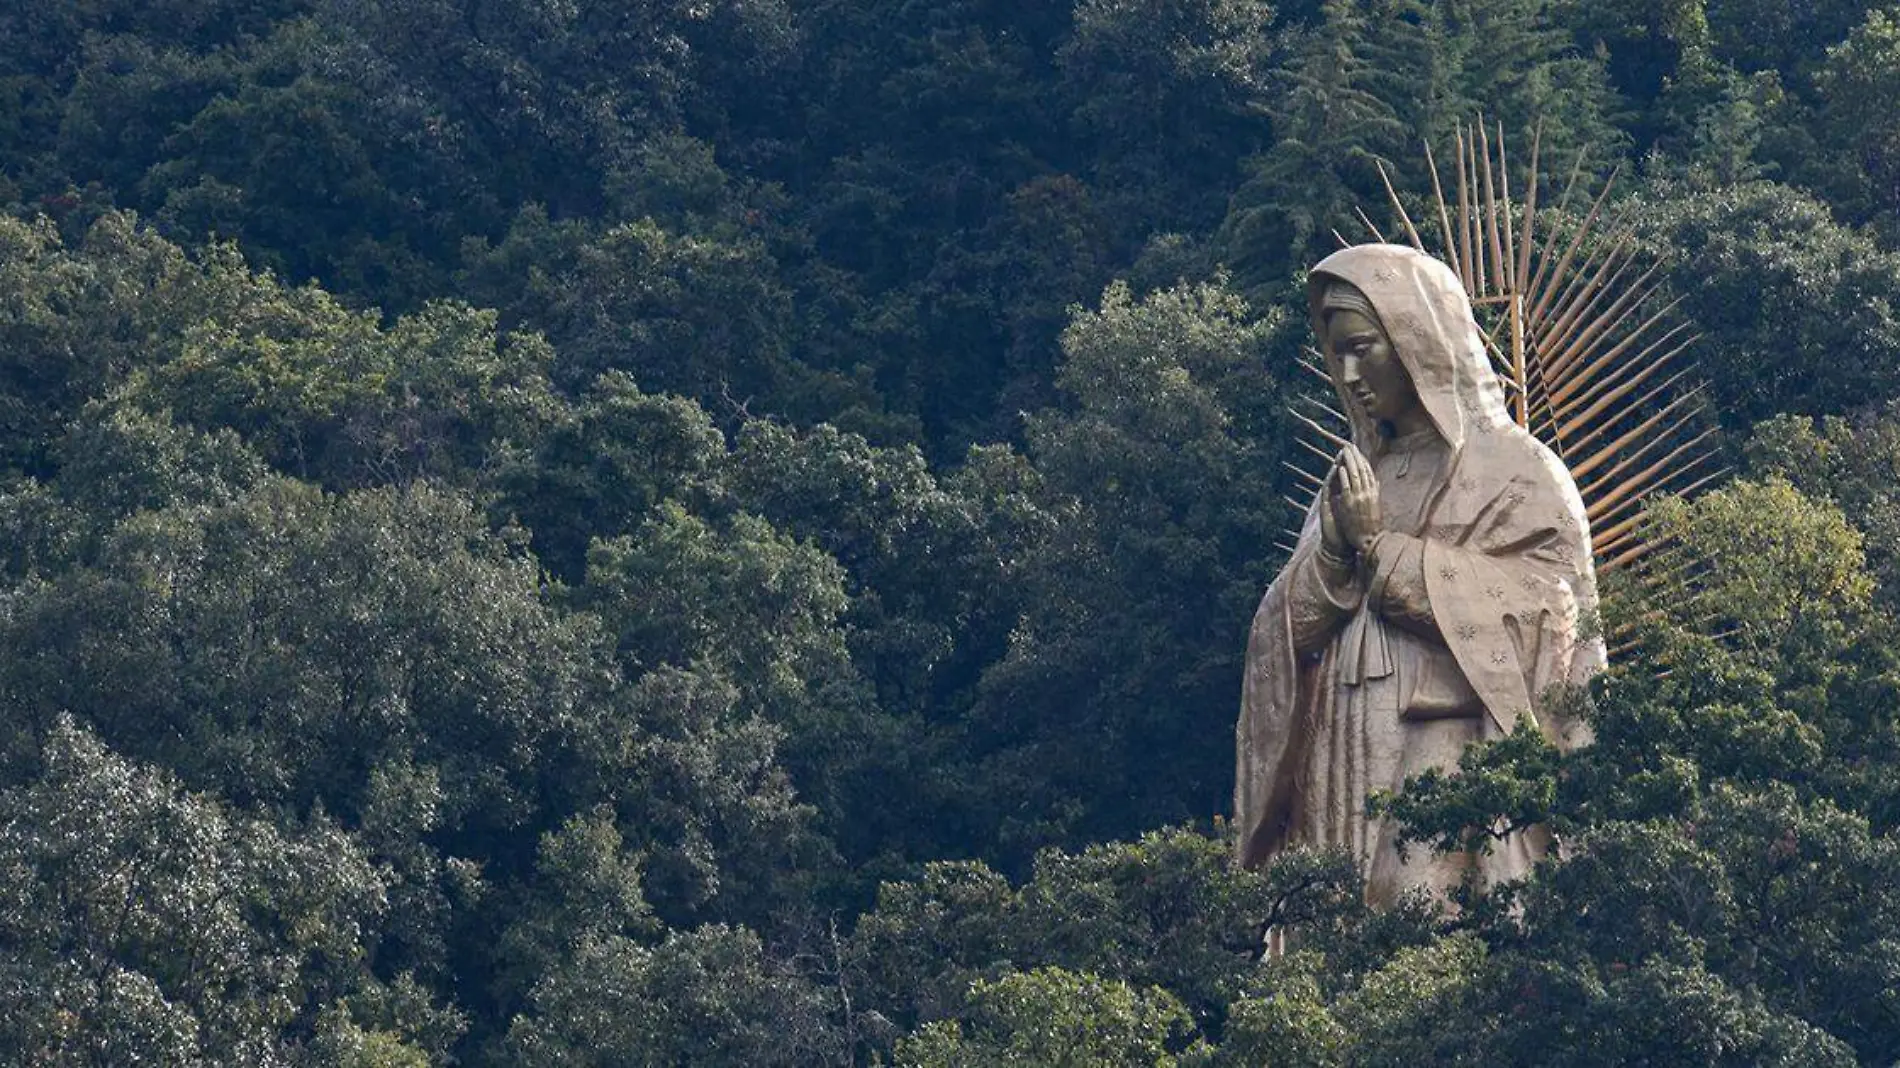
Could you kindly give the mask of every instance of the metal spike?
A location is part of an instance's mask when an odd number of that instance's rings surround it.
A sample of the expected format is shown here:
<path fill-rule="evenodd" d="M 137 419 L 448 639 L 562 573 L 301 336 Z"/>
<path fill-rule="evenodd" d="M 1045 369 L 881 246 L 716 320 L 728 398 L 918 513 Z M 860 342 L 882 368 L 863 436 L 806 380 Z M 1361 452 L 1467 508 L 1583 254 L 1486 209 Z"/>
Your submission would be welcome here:
<path fill-rule="evenodd" d="M 1662 290 L 1662 283 L 1651 284 L 1649 280 L 1659 268 L 1653 267 L 1632 282 L 1621 287 L 1621 294 L 1611 300 L 1609 306 L 1598 313 L 1595 306 L 1600 298 L 1593 299 L 1578 320 L 1552 349 L 1553 354 L 1547 368 L 1548 373 L 1555 379 L 1567 379 L 1571 369 L 1605 333 L 1627 324 L 1642 306 Z M 1632 260 L 1619 269 L 1604 292 L 1614 292 L 1621 276 Z M 1680 303 L 1678 299 L 1653 316 L 1650 325 L 1659 320 Z"/>
<path fill-rule="evenodd" d="M 1561 424 L 1563 436 L 1569 437 L 1587 427 L 1589 423 L 1613 404 L 1627 396 L 1653 374 L 1661 364 L 1652 364 L 1641 371 L 1632 379 L 1600 398 L 1579 414 L 1569 417 L 1567 421 Z M 1662 388 L 1674 385 L 1689 373 L 1690 369 L 1682 369 L 1668 379 Z M 1635 410 L 1642 410 L 1646 407 L 1646 403 L 1633 406 Z M 1645 403 L 1657 394 L 1653 392 L 1644 397 Z"/>
<path fill-rule="evenodd" d="M 1510 220 L 1512 203 L 1508 157 L 1506 148 L 1504 123 L 1497 123 L 1496 142 L 1497 166 L 1502 212 L 1498 225 L 1503 237 L 1503 256 L 1498 269 L 1504 291 L 1513 294 L 1518 293 L 1519 276 L 1517 271 L 1516 232 Z"/>
<path fill-rule="evenodd" d="M 1317 475 L 1288 461 L 1281 461 L 1281 466 L 1299 477 L 1302 482 L 1310 483 L 1316 489 L 1324 485 L 1325 480 L 1323 476 Z"/>
<path fill-rule="evenodd" d="M 1580 482 L 1602 465 L 1618 455 L 1631 444 L 1649 434 L 1666 419 L 1683 408 L 1694 403 L 1697 398 L 1696 391 L 1691 391 L 1676 398 L 1663 408 L 1600 449 L 1593 450 L 1590 455 L 1574 462 L 1565 457 L 1573 478 Z M 1696 418 L 1699 408 L 1693 408 L 1682 414 L 1669 429 L 1655 436 L 1666 438 L 1680 431 Z"/>
<path fill-rule="evenodd" d="M 1380 243 L 1388 243 L 1384 234 L 1356 204 L 1353 211 L 1358 220 L 1365 226 L 1376 241 Z"/>
<path fill-rule="evenodd" d="M 1650 281 L 1660 268 L 1653 266 L 1626 284 L 1622 278 L 1636 262 L 1633 257 L 1626 257 L 1564 327 L 1561 331 L 1555 331 L 1547 345 L 1545 371 L 1555 381 L 1567 380 L 1577 361 L 1587 356 L 1601 338 L 1633 322 L 1643 306 L 1663 290 L 1664 283 Z M 1678 299 L 1652 318 L 1657 321 L 1680 303 Z"/>
<path fill-rule="evenodd" d="M 1405 231 L 1414 248 L 1420 252 L 1425 252 L 1425 247 L 1419 234 L 1397 193 L 1382 162 L 1375 161 L 1375 165 L 1392 206 L 1397 213 Z"/>
<path fill-rule="evenodd" d="M 1698 479 L 1682 489 L 1675 491 L 1677 496 L 1687 499 L 1731 473 L 1733 468 L 1726 465 Z"/>
<path fill-rule="evenodd" d="M 1599 559 L 1614 557 L 1630 545 L 1640 543 L 1637 532 L 1633 530 L 1619 534 L 1613 538 L 1605 537 L 1600 543 L 1593 539 L 1592 545 L 1593 553 Z"/>
<path fill-rule="evenodd" d="M 1586 436 L 1571 447 L 1575 452 L 1582 453 L 1611 430 L 1615 423 L 1610 420 L 1590 430 Z M 1705 387 L 1698 383 L 1664 406 L 1663 411 L 1667 412 L 1676 405 L 1694 403 L 1700 408 L 1699 399 Z M 1643 411 L 1650 402 L 1658 398 L 1667 391 L 1668 382 L 1649 392 L 1640 402 L 1627 406 L 1629 411 Z"/>
<path fill-rule="evenodd" d="M 1451 225 L 1449 210 L 1441 184 L 1439 170 L 1428 138 L 1424 143 L 1424 147 L 1433 188 L 1433 194 L 1445 247 L 1445 261 L 1456 269 L 1459 259 L 1459 246 Z"/>
<path fill-rule="evenodd" d="M 1641 528 L 1641 524 L 1647 520 L 1650 501 L 1648 497 L 1636 496 L 1625 500 L 1610 508 L 1599 508 L 1589 517 L 1593 527 L 1601 527 L 1603 541 L 1609 545 L 1617 544 L 1624 535 Z"/>
<path fill-rule="evenodd" d="M 1643 526 L 1635 537 L 1648 547 L 1648 552 L 1632 571 L 1645 595 L 1652 597 L 1671 596 L 1686 596 L 1707 569 L 1703 561 L 1694 557 L 1685 557 L 1679 543 L 1665 535 L 1655 534 L 1653 526 Z"/>
<path fill-rule="evenodd" d="M 1649 544 L 1652 555 L 1645 558 L 1646 566 L 1634 569 L 1634 573 L 1646 592 L 1653 594 L 1684 589 L 1704 567 L 1703 561 L 1695 558 L 1682 558 L 1679 546 L 1663 543 L 1660 547 L 1652 540 Z M 1676 550 L 1672 562 L 1671 549 Z"/>
<path fill-rule="evenodd" d="M 1548 282 L 1548 288 L 1539 294 L 1531 316 L 1533 320 L 1541 320 L 1547 308 L 1550 295 L 1549 289 L 1555 289 L 1555 282 L 1563 277 L 1581 244 L 1599 216 L 1614 186 L 1619 170 L 1613 170 L 1612 175 L 1593 203 L 1589 213 L 1577 229 Z"/>
<path fill-rule="evenodd" d="M 1582 173 L 1582 166 L 1591 146 L 1585 144 L 1578 152 L 1560 197 L 1556 213 L 1561 218 L 1567 210 Z M 1551 265 L 1555 243 L 1547 243 L 1539 252 L 1536 269 L 1527 288 L 1527 293 L 1535 293 L 1539 291 L 1547 270 Z"/>
<path fill-rule="evenodd" d="M 1296 412 L 1289 412 L 1293 417 L 1326 440 L 1341 448 L 1345 447 L 1349 443 L 1347 439 L 1330 431 L 1311 419 Z"/>
<path fill-rule="evenodd" d="M 1687 322 L 1678 322 L 1658 336 L 1648 339 L 1647 344 L 1633 359 L 1625 359 L 1630 350 L 1644 341 L 1649 332 L 1661 323 L 1678 302 L 1671 302 L 1628 333 L 1609 349 L 1590 355 L 1573 372 L 1564 374 L 1559 385 L 1549 390 L 1548 397 L 1554 409 L 1566 412 L 1580 402 L 1602 385 L 1613 382 L 1629 367 L 1647 363 L 1658 349 L 1671 344 L 1692 325 Z M 1661 358 L 1668 359 L 1698 338 L 1693 335 Z M 1584 396 L 1575 396 L 1580 390 L 1587 391 Z"/>
<path fill-rule="evenodd" d="M 1541 136 L 1543 125 L 1541 117 L 1533 128 L 1529 167 L 1525 188 L 1525 201 L 1521 236 L 1517 248 L 1517 258 L 1513 272 L 1513 290 L 1522 296 L 1528 288 L 1531 251 L 1533 243 L 1538 195 Z"/>
<path fill-rule="evenodd" d="M 1640 543 L 1624 551 L 1606 562 L 1609 568 L 1619 568 L 1636 559 L 1648 551 L 1648 543 Z M 1729 469 L 1725 468 L 1712 474 L 1697 484 L 1699 486 L 1724 476 L 1728 473 Z"/>
<path fill-rule="evenodd" d="M 1689 325 L 1680 324 L 1661 337 L 1653 340 L 1634 358 L 1627 354 L 1630 344 L 1641 339 L 1639 335 L 1632 335 L 1611 352 L 1596 355 L 1584 369 L 1590 373 L 1574 382 L 1565 383 L 1566 393 L 1572 385 L 1584 387 L 1582 396 L 1557 398 L 1547 394 L 1545 415 L 1552 419 L 1562 419 L 1566 428 L 1578 409 L 1587 408 L 1607 392 L 1630 380 L 1631 376 L 1670 362 L 1688 350 L 1700 338 L 1696 334 L 1679 340 L 1677 336 Z"/>
<path fill-rule="evenodd" d="M 1484 120 L 1481 115 L 1477 126 L 1482 167 L 1482 201 L 1489 258 L 1486 272 L 1487 284 L 1490 289 L 1502 291 L 1502 280 L 1498 272 L 1505 260 L 1500 234 L 1500 212 L 1492 166 L 1491 147 Z"/>
<path fill-rule="evenodd" d="M 1301 392 L 1296 395 L 1295 400 L 1306 404 L 1321 414 L 1325 415 L 1345 425 L 1350 425 L 1350 422 L 1344 413 L 1333 407 L 1331 403 L 1323 397 L 1311 392 Z"/>
<path fill-rule="evenodd" d="M 1592 507 L 1600 509 L 1606 514 L 1611 514 L 1614 507 L 1626 499 L 1639 500 L 1648 495 L 1655 487 L 1646 485 L 1655 477 L 1657 472 L 1669 469 L 1683 454 L 1692 450 L 1701 443 L 1699 438 L 1680 446 L 1624 482 L 1594 502 Z M 1687 471 L 1692 464 L 1678 468 L 1672 472 L 1672 478 Z M 1695 457 L 1693 463 L 1699 463 L 1708 458 L 1710 453 Z"/>
<path fill-rule="evenodd" d="M 1484 336 L 1487 352 L 1498 365 L 1500 370 L 1499 377 L 1504 380 L 1508 381 L 1512 378 L 1513 365 L 1510 357 L 1497 342 L 1495 333 Z M 1510 382 L 1512 388 L 1522 388 L 1515 382 Z"/>
<path fill-rule="evenodd" d="M 1322 449 L 1304 438 L 1295 436 L 1295 444 L 1304 448 L 1329 465 L 1337 459 L 1336 453 Z"/>
<path fill-rule="evenodd" d="M 1457 133 L 1458 185 L 1458 228 L 1460 236 L 1460 252 L 1459 273 L 1469 295 L 1473 297 L 1481 296 L 1473 267 L 1471 203 L 1468 194 L 1469 181 L 1465 135 L 1462 123 L 1459 123 Z"/>
<path fill-rule="evenodd" d="M 1659 436 L 1650 439 L 1618 462 L 1585 489 L 1580 486 L 1580 491 L 1587 500 L 1610 500 L 1615 498 L 1608 494 L 1599 495 L 1599 491 L 1613 484 L 1623 472 L 1641 462 L 1653 452 L 1667 443 L 1670 438 Z M 1677 453 L 1694 447 L 1717 432 L 1713 427 L 1694 436 L 1676 448 Z M 1638 496 L 1648 491 L 1639 489 Z"/>
<path fill-rule="evenodd" d="M 1607 250 L 1594 253 L 1566 285 L 1563 293 L 1548 316 L 1538 316 L 1539 331 L 1537 341 L 1540 351 L 1550 352 L 1556 341 L 1567 336 L 1607 283 L 1613 283 L 1632 260 L 1626 255 L 1629 238 L 1625 236 L 1612 243 Z"/>
<path fill-rule="evenodd" d="M 1296 362 L 1299 367 L 1316 376 L 1328 384 L 1330 393 L 1331 375 L 1325 368 L 1325 357 L 1309 346 L 1302 349 L 1301 355 Z"/>
<path fill-rule="evenodd" d="M 1616 269 L 1623 252 L 1620 241 L 1598 248 L 1589 254 L 1581 265 L 1575 268 L 1562 283 L 1562 288 L 1544 314 L 1534 316 L 1536 344 L 1540 353 L 1540 369 L 1547 373 L 1555 344 L 1568 333 L 1571 325 L 1596 289 Z M 1553 274 L 1551 283 L 1556 286 L 1558 279 Z"/>

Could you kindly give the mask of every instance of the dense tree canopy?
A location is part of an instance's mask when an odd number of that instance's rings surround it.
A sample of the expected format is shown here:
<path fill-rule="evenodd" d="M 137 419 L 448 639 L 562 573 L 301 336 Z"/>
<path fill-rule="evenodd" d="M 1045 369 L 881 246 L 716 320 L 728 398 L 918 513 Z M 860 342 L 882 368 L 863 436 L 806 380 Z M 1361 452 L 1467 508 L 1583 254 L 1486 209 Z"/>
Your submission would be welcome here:
<path fill-rule="evenodd" d="M 1890 1064 L 1900 1060 L 1900 320 L 1900 6 L 1844 0 L 1083 0 L 1054 4 L 869 0 L 163 0 L 18 0 L 0 20 L 0 1062 L 57 1065 L 924 1065 Z M 1371 912 L 1347 857 L 1296 852 L 1255 873 L 1229 863 L 1232 730 L 1248 616 L 1284 553 L 1303 318 L 1299 274 L 1384 197 L 1382 167 L 1408 198 L 1429 192 L 1422 152 L 1483 112 L 1521 149 L 1538 123 L 1548 172 L 1625 173 L 1612 207 L 1693 330 L 1726 485 L 1652 511 L 1654 538 L 1695 596 L 1608 582 L 1615 661 L 1588 697 L 1596 745 L 1566 755 L 1519 733 L 1380 800 L 1418 849 L 1480 847 L 1499 825 L 1546 823 L 1565 847 L 1524 882 Z"/>

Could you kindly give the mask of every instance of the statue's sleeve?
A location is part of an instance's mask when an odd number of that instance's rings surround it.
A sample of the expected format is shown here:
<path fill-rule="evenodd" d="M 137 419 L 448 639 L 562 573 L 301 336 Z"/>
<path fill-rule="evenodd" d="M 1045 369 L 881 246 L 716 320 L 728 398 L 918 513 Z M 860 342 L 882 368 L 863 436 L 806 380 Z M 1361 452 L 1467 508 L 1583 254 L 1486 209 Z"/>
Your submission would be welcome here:
<path fill-rule="evenodd" d="M 1536 454 L 1502 473 L 1489 492 L 1456 501 L 1465 517 L 1461 522 L 1434 529 L 1423 542 L 1422 569 L 1432 616 L 1464 675 L 1481 697 L 1500 731 L 1508 733 L 1523 715 L 1535 719 L 1545 687 L 1578 678 L 1578 668 L 1601 656 L 1579 633 L 1581 614 L 1595 606 L 1587 527 L 1581 503 L 1565 473 Z M 1539 722 L 1551 734 L 1557 725 Z"/>
<path fill-rule="evenodd" d="M 1294 648 L 1301 653 L 1311 652 L 1324 646 L 1345 619 L 1358 609 L 1363 599 L 1363 587 L 1350 566 L 1340 567 L 1329 564 L 1317 549 L 1298 554 L 1290 563 L 1286 588 L 1289 618 Z"/>
<path fill-rule="evenodd" d="M 1370 550 L 1370 579 L 1367 586 L 1369 606 L 1387 620 L 1419 635 L 1440 640 L 1439 627 L 1433 610 L 1424 572 L 1425 543 L 1423 539 L 1401 533 L 1388 531 L 1377 536 Z"/>

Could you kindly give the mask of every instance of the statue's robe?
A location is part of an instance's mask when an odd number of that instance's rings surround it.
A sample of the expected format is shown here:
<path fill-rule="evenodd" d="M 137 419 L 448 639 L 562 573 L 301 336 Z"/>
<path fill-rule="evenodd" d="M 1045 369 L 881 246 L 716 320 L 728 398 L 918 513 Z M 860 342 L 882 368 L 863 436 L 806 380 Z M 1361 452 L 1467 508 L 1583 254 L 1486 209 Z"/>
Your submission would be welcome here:
<path fill-rule="evenodd" d="M 1560 748 L 1583 743 L 1585 729 L 1557 698 L 1601 668 L 1604 648 L 1592 625 L 1597 603 L 1587 523 L 1574 481 L 1551 452 L 1510 420 L 1462 289 L 1449 268 L 1409 249 L 1375 244 L 1341 251 L 1316 267 L 1310 285 L 1316 322 L 1320 294 L 1335 278 L 1366 293 L 1435 428 L 1408 441 L 1388 441 L 1342 389 L 1340 399 L 1380 484 L 1384 530 L 1355 568 L 1337 569 L 1320 553 L 1319 496 L 1308 513 L 1296 552 L 1264 596 L 1251 627 L 1237 736 L 1236 812 L 1240 862 L 1253 867 L 1288 845 L 1342 846 L 1360 857 L 1373 903 L 1387 903 L 1414 886 L 1442 893 L 1475 865 L 1487 881 L 1521 875 L 1545 848 L 1539 832 L 1512 834 L 1486 856 L 1436 855 L 1417 847 L 1401 860 L 1389 822 L 1366 816 L 1367 793 L 1401 788 L 1406 778 L 1431 768 L 1451 768 L 1473 741 L 1498 737 L 1529 718 Z M 1340 381 L 1338 361 L 1326 353 L 1335 383 Z"/>

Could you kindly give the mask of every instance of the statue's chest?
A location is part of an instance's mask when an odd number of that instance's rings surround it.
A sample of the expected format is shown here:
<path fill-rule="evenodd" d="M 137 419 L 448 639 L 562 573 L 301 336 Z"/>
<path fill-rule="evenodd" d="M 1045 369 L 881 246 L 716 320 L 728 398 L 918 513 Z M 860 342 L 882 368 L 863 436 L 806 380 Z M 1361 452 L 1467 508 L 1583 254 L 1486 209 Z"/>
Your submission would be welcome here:
<path fill-rule="evenodd" d="M 1426 519 L 1426 510 L 1432 504 L 1433 489 L 1442 482 L 1448 452 L 1441 448 L 1427 448 L 1408 453 L 1389 453 L 1382 455 L 1373 467 L 1379 484 L 1383 525 L 1386 529 L 1415 535 Z"/>

